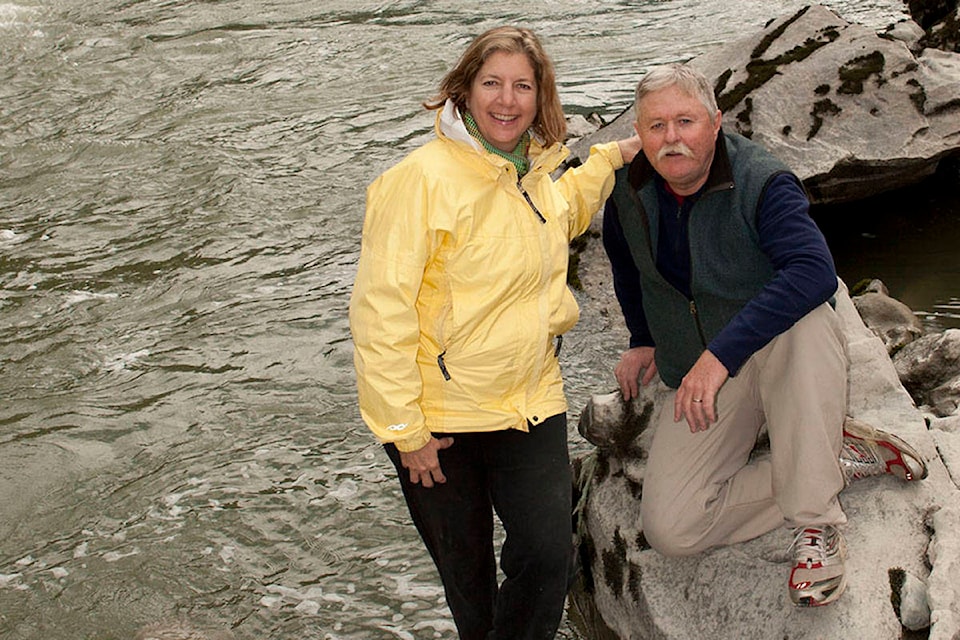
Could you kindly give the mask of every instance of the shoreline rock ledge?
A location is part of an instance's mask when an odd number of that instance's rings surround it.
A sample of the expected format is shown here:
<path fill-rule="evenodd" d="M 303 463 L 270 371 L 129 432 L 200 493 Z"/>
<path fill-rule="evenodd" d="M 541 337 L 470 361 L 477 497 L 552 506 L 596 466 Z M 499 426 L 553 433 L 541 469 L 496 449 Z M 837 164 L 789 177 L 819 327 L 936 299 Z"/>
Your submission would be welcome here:
<path fill-rule="evenodd" d="M 837 310 L 842 320 L 850 357 L 848 415 L 902 437 L 916 447 L 928 464 L 928 478 L 910 484 L 888 475 L 854 481 L 839 496 L 849 520 L 843 529 L 848 545 L 846 593 L 832 605 L 811 609 L 794 608 L 787 593 L 791 537 L 785 527 L 750 541 L 683 558 L 666 558 L 647 546 L 639 509 L 650 431 L 645 429 L 652 407 L 652 393 L 625 404 L 618 392 L 593 396 L 580 416 L 580 433 L 598 448 L 574 461 L 579 497 L 577 511 L 580 571 L 570 594 L 569 618 L 591 640 L 689 639 L 742 640 L 849 638 L 959 640 L 960 631 L 960 411 L 944 418 L 925 405 L 922 413 L 903 386 L 883 340 L 864 322 L 842 282 L 837 294 Z M 608 282 L 584 290 L 591 297 L 612 296 Z M 760 443 L 754 455 L 768 455 Z M 604 265 L 587 265 L 599 271 Z"/>
<path fill-rule="evenodd" d="M 764 145 L 794 170 L 806 186 L 814 203 L 851 201 L 913 184 L 934 173 L 941 159 L 960 153 L 960 52 L 924 47 L 927 42 L 942 42 L 944 38 L 933 39 L 913 20 L 904 20 L 881 34 L 846 20 L 822 5 L 813 5 L 772 21 L 758 34 L 722 46 L 690 61 L 713 81 L 727 131 L 732 129 Z M 632 106 L 611 123 L 571 144 L 572 154 L 583 160 L 592 144 L 617 138 L 631 131 L 634 116 Z M 944 3 L 954 7 L 946 22 L 957 23 L 956 2 Z"/>

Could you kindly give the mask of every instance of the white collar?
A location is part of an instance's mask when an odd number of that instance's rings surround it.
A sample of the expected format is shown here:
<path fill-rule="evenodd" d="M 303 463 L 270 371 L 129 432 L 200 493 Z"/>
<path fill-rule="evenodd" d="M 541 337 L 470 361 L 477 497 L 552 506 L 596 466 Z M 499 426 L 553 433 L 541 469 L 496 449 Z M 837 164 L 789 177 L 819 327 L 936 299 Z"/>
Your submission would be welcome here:
<path fill-rule="evenodd" d="M 449 138 L 453 140 L 469 144 L 478 151 L 484 151 L 483 146 L 468 132 L 455 103 L 451 100 L 447 99 L 440 116 L 440 128 L 442 133 Z"/>

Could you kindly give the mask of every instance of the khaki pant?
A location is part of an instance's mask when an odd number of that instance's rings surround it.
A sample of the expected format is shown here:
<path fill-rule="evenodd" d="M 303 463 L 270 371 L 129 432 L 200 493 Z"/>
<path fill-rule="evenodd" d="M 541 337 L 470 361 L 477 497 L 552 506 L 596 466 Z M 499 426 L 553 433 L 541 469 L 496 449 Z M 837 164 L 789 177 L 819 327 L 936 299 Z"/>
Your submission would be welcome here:
<path fill-rule="evenodd" d="M 657 396 L 654 433 L 644 479 L 641 512 L 644 535 L 653 548 L 666 555 L 690 555 L 713 547 L 749 540 L 782 525 L 793 527 L 817 524 L 842 524 L 847 521 L 837 498 L 845 483 L 839 461 L 847 395 L 846 344 L 837 315 L 827 303 L 817 308 L 755 354 L 743 366 L 737 376 L 728 379 L 717 396 L 718 421 L 702 432 L 691 433 L 685 420 L 673 421 L 675 390 L 662 386 Z M 750 455 L 764 422 L 769 433 L 771 456 L 751 462 Z"/>

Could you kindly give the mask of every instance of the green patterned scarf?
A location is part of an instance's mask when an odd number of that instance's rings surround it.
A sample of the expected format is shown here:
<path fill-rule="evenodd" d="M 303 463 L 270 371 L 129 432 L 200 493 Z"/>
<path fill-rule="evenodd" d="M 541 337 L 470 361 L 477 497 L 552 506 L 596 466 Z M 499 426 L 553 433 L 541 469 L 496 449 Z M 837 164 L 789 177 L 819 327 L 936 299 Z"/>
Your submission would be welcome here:
<path fill-rule="evenodd" d="M 527 158 L 527 154 L 530 142 L 530 136 L 529 131 L 525 131 L 521 137 L 515 149 L 511 152 L 505 152 L 497 148 L 488 142 L 480 132 L 474 119 L 470 113 L 465 111 L 463 114 L 463 120 L 467 129 L 471 136 L 481 143 L 486 150 L 510 161 L 515 167 L 519 177 L 523 177 L 529 170 L 529 161 Z"/>

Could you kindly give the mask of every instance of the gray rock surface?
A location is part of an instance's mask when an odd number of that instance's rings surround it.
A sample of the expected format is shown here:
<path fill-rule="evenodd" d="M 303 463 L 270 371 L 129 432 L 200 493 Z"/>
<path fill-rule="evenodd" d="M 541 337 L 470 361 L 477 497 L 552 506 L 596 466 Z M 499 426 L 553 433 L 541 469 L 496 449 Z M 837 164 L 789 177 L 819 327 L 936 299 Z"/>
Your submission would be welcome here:
<path fill-rule="evenodd" d="M 960 451 L 960 424 L 945 419 L 929 428 L 902 385 L 881 340 L 864 325 L 843 286 L 838 293 L 838 311 L 843 319 L 851 362 L 848 412 L 854 417 L 897 434 L 916 446 L 929 464 L 929 477 L 909 485 L 889 476 L 856 481 L 840 495 L 849 520 L 844 529 L 849 549 L 847 591 L 837 603 L 813 610 L 792 607 L 786 589 L 791 538 L 787 529 L 773 531 L 756 539 L 687 558 L 666 558 L 647 547 L 638 508 L 645 466 L 641 451 L 649 434 L 633 426 L 636 436 L 628 443 L 606 431 L 602 447 L 584 468 L 582 509 L 584 577 L 572 598 L 577 608 L 595 607 L 593 637 L 629 639 L 859 638 L 899 638 L 905 628 L 929 628 L 929 638 L 940 640 L 960 638 Z M 646 400 L 616 409 L 617 395 L 596 396 L 581 419 L 594 422 L 643 416 Z M 599 289 L 588 289 L 588 295 L 602 299 L 606 282 Z"/>
<path fill-rule="evenodd" d="M 798 173 L 816 203 L 854 200 L 918 182 L 935 171 L 940 160 L 960 150 L 960 54 L 926 47 L 916 56 L 901 37 L 882 35 L 846 20 L 819 4 L 776 19 L 757 35 L 722 46 L 691 61 L 715 83 L 726 129 L 741 132 L 767 147 Z M 615 139 L 631 132 L 634 117 L 632 107 L 606 127 L 570 145 L 575 155 L 585 158 L 591 144 Z"/>
<path fill-rule="evenodd" d="M 956 415 L 960 404 L 960 329 L 949 329 L 943 332 L 927 335 L 906 346 L 894 356 L 894 365 L 901 380 L 914 399 L 938 417 Z"/>

